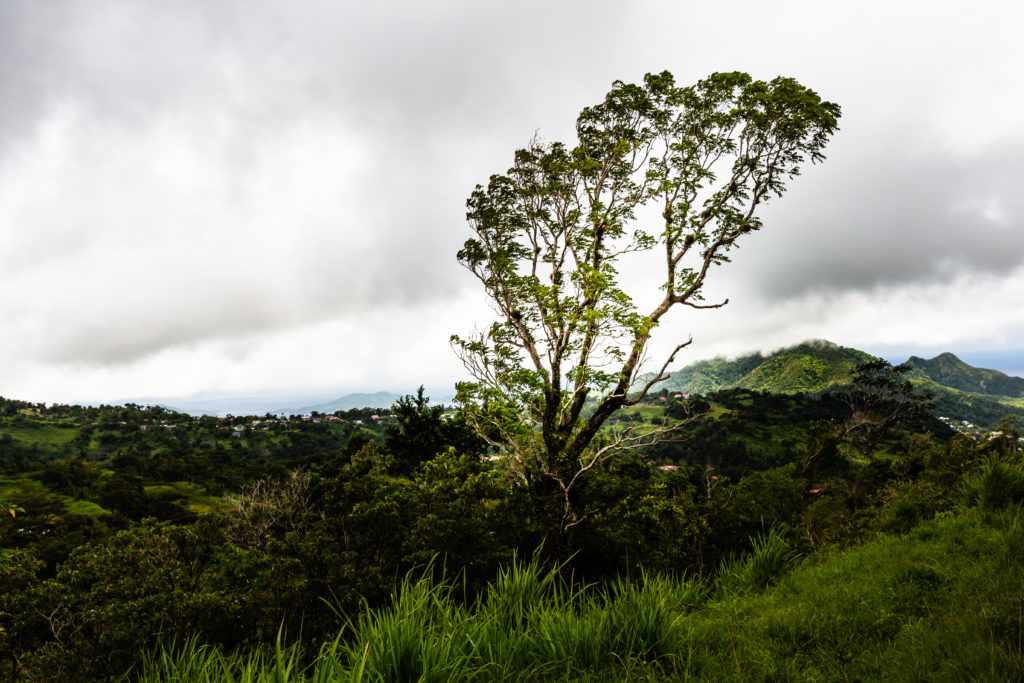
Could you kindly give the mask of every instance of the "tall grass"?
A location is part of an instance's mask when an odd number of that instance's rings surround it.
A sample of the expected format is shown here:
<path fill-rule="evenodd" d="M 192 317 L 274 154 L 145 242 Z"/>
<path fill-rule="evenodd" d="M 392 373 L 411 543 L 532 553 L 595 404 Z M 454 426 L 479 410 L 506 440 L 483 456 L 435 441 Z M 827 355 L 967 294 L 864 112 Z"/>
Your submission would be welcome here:
<path fill-rule="evenodd" d="M 752 539 L 752 550 L 750 554 L 731 559 L 724 565 L 719 574 L 719 590 L 724 594 L 744 593 L 763 590 L 785 573 L 796 560 L 797 554 L 778 528 L 772 527 L 768 533 Z"/>
<path fill-rule="evenodd" d="M 258 650 L 247 653 L 232 652 L 226 654 L 216 648 L 200 643 L 194 638 L 189 638 L 180 647 L 175 644 L 144 655 L 139 679 L 155 683 L 209 683 L 227 681 L 234 683 L 284 683 L 297 680 L 324 681 L 329 680 L 346 681 L 359 679 L 349 678 L 299 678 L 299 663 L 301 651 L 297 645 L 284 646 L 280 634 L 272 651 Z M 128 680 L 135 679 L 130 674 L 124 678 Z"/>
<path fill-rule="evenodd" d="M 351 669 L 358 665 L 371 674 L 371 680 L 398 681 L 419 681 L 441 683 L 460 680 L 460 673 L 471 666 L 472 642 L 467 639 L 467 611 L 452 599 L 451 585 L 426 579 L 415 582 L 407 575 L 390 606 L 376 611 L 364 610 L 349 626 L 351 635 L 339 648 L 340 657 Z"/>
<path fill-rule="evenodd" d="M 698 579 L 640 575 L 635 581 L 623 578 L 601 587 L 575 585 L 559 572 L 520 560 L 505 567 L 475 604 L 466 605 L 455 584 L 408 578 L 398 586 L 391 606 L 359 615 L 304 668 L 299 649 L 281 644 L 256 653 L 223 653 L 193 641 L 149 655 L 139 681 L 329 682 L 378 681 L 867 680 L 1018 680 L 1024 668 L 1024 575 L 1020 559 L 1022 531 L 1019 510 L 990 511 L 965 508 L 894 535 L 882 534 L 859 548 L 826 558 L 814 557 L 794 566 L 794 553 L 777 530 L 757 539 L 752 553 L 726 566 L 713 590 Z"/>
<path fill-rule="evenodd" d="M 364 681 L 415 682 L 547 680 L 615 680 L 662 677 L 675 668 L 680 640 L 679 620 L 703 600 L 707 590 L 701 581 L 644 576 L 637 582 L 621 579 L 601 590 L 573 585 L 557 568 L 544 570 L 536 559 L 529 562 L 516 561 L 503 568 L 480 601 L 468 608 L 457 597 L 454 583 L 406 577 L 397 589 L 391 605 L 381 610 L 365 610 L 352 621 L 338 638 L 323 647 L 313 662 L 304 670 L 296 666 L 301 654 L 296 646 L 287 647 L 278 642 L 274 650 L 243 655 L 219 651 L 190 639 L 181 648 L 169 647 L 147 656 L 139 681 L 249 681 Z"/>
<path fill-rule="evenodd" d="M 1024 502 L 1024 466 L 1019 462 L 994 456 L 986 462 L 981 472 L 969 478 L 964 486 L 966 503 L 990 510 L 997 510 L 1011 504 Z"/>

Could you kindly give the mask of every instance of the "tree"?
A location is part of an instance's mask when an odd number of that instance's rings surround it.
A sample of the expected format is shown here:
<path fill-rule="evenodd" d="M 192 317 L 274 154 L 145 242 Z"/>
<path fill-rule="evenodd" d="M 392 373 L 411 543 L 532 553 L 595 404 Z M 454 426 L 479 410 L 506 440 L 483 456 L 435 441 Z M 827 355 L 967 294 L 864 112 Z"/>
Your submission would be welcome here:
<path fill-rule="evenodd" d="M 605 438 L 601 426 L 618 408 L 637 403 L 665 374 L 677 353 L 693 341 L 680 342 L 652 376 L 639 380 L 651 334 L 674 307 L 719 308 L 728 302 L 707 303 L 703 295 L 707 275 L 727 258 L 742 236 L 763 227 L 755 209 L 785 191 L 785 181 L 799 173 L 801 162 L 823 160 L 823 147 L 836 129 L 840 109 L 788 77 L 759 82 L 742 73 L 716 73 L 690 87 L 678 87 L 668 72 L 646 75 L 642 84 L 615 83 L 603 102 L 583 110 L 576 122 L 577 145 L 534 141 L 515 153 L 513 168 L 474 190 L 467 202 L 467 218 L 474 235 L 458 253 L 458 260 L 481 281 L 499 318 L 485 331 L 451 341 L 475 381 L 461 384 L 458 391 L 468 419 L 479 433 L 503 450 L 524 482 L 539 474 L 557 483 L 564 500 L 564 526 L 576 522 L 570 494 L 581 476 L 613 453 L 657 436 L 628 430 Z M 627 253 L 660 259 L 662 295 L 654 308 L 643 314 L 619 282 L 617 267 Z M 647 215 L 656 207 L 661 218 Z"/>
<path fill-rule="evenodd" d="M 914 368 L 908 364 L 893 366 L 882 358 L 859 364 L 851 373 L 852 384 L 839 398 L 849 407 L 850 413 L 841 426 L 840 439 L 858 447 L 872 460 L 878 445 L 898 428 L 916 424 L 930 412 L 933 406 L 931 394 L 917 390 L 909 379 L 903 379 L 903 375 Z"/>
<path fill-rule="evenodd" d="M 265 552 L 272 532 L 295 533 L 303 531 L 305 523 L 303 518 L 311 509 L 310 487 L 312 479 L 308 473 L 294 470 L 285 478 L 280 479 L 268 477 L 256 481 L 244 487 L 239 493 L 227 496 L 225 500 L 230 506 L 226 516 L 225 535 L 238 546 Z"/>
<path fill-rule="evenodd" d="M 467 427 L 459 414 L 445 417 L 443 405 L 431 405 L 422 385 L 415 396 L 407 395 L 398 399 L 390 411 L 395 421 L 383 425 L 384 448 L 393 457 L 392 470 L 396 473 L 410 477 L 420 465 L 453 447 L 462 455 L 479 456 L 486 447 L 475 433 Z"/>

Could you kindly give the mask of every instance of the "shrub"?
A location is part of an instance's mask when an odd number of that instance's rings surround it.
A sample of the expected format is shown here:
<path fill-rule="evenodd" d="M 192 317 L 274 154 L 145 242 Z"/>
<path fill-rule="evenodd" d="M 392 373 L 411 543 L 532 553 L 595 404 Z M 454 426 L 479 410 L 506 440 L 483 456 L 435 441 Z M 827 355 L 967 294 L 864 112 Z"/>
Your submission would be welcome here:
<path fill-rule="evenodd" d="M 725 593 L 740 593 L 763 590 L 784 573 L 793 563 L 798 555 L 793 549 L 788 541 L 777 528 L 773 527 L 768 534 L 752 539 L 753 548 L 751 554 L 730 560 L 722 567 L 719 579 L 719 589 Z"/>
<path fill-rule="evenodd" d="M 912 496 L 904 496 L 897 501 L 893 506 L 885 525 L 885 529 L 898 533 L 907 533 L 917 525 L 921 520 L 922 516 L 919 503 Z"/>
<path fill-rule="evenodd" d="M 966 485 L 965 496 L 967 503 L 989 510 L 995 510 L 1004 508 L 1011 503 L 1024 503 L 1024 468 L 1018 463 L 999 458 L 992 458 L 986 462 L 982 471 L 969 479 Z"/>

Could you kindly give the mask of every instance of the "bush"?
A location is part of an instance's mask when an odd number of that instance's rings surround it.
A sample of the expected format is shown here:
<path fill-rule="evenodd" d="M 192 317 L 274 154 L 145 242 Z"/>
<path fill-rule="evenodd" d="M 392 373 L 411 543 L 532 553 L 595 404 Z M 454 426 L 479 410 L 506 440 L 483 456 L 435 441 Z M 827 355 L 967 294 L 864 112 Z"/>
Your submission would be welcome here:
<path fill-rule="evenodd" d="M 753 548 L 751 554 L 730 560 L 722 567 L 719 579 L 719 588 L 724 593 L 742 593 L 762 590 L 771 584 L 791 566 L 798 555 L 792 548 L 789 542 L 777 528 L 773 527 L 768 534 L 752 539 Z"/>
<path fill-rule="evenodd" d="M 898 533 L 907 533 L 917 525 L 921 520 L 922 516 L 919 503 L 912 496 L 904 496 L 895 503 L 884 526 L 886 530 Z"/>
<path fill-rule="evenodd" d="M 989 510 L 1001 509 L 1012 503 L 1024 503 L 1024 470 L 1019 463 L 999 458 L 993 458 L 987 461 L 982 471 L 969 479 L 966 484 L 965 497 L 968 504 Z"/>

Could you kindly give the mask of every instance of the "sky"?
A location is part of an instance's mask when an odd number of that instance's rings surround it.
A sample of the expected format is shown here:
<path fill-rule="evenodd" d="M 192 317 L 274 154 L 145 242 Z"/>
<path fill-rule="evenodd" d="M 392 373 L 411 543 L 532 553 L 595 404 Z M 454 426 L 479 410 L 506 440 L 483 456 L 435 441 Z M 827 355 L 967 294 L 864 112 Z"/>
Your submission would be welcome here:
<path fill-rule="evenodd" d="M 464 202 L 475 185 L 510 167 L 513 152 L 535 135 L 570 142 L 579 110 L 600 100 L 615 80 L 638 82 L 645 73 L 669 70 L 685 85 L 717 71 L 743 70 L 760 79 L 789 75 L 844 109 L 824 164 L 809 167 L 762 214 L 764 224 L 708 282 L 709 296 L 731 299 L 723 310 L 674 312 L 656 331 L 654 355 L 693 335 L 678 365 L 713 356 L 765 351 L 819 337 L 897 360 L 952 351 L 968 361 L 1024 376 L 1024 92 L 1022 88 L 1024 5 L 1002 1 L 948 2 L 675 1 L 355 2 L 308 0 L 179 0 L 173 3 L 126 0 L 4 0 L 0 16 L 0 396 L 49 403 L 121 402 L 143 397 L 181 403 L 214 397 L 322 397 L 369 391 L 449 393 L 464 373 L 448 337 L 492 321 L 481 286 L 454 258 L 468 234 Z"/>

